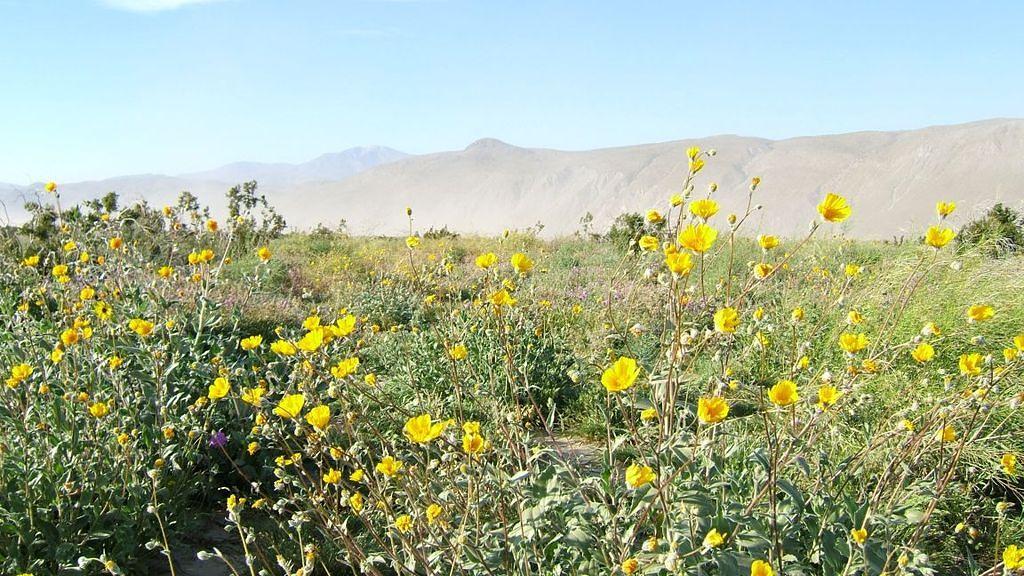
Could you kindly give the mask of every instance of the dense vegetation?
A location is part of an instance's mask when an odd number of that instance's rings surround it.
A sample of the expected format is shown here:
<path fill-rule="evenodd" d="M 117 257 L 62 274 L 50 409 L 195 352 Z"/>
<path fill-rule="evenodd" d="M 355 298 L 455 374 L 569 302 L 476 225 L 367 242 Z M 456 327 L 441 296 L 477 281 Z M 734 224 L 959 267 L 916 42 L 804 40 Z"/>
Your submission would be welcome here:
<path fill-rule="evenodd" d="M 210 548 L 200 555 L 239 574 L 902 574 L 994 574 L 1024 569 L 1021 487 L 1016 458 L 1022 451 L 1024 273 L 1019 255 L 991 258 L 985 239 L 953 244 L 952 205 L 943 204 L 919 246 L 856 242 L 835 236 L 837 223 L 858 216 L 840 196 L 828 195 L 819 207 L 819 222 L 806 238 L 743 237 L 745 214 L 719 215 L 713 187 L 696 189 L 707 154 L 690 149 L 690 172 L 681 194 L 642 216 L 623 217 L 608 236 L 543 241 L 531 233 L 509 233 L 498 239 L 458 237 L 445 229 L 405 238 L 355 238 L 330 230 L 282 236 L 283 222 L 249 184 L 231 191 L 232 217 L 220 225 L 187 194 L 176 206 L 118 208 L 116 196 L 63 211 L 55 191 L 53 206 L 34 206 L 32 223 L 4 233 L 0 274 L 0 366 L 7 378 L 0 399 L 0 567 L 2 573 L 139 573 L 160 560 L 173 574 L 176 556 L 209 514 L 226 517 L 242 558 Z"/>

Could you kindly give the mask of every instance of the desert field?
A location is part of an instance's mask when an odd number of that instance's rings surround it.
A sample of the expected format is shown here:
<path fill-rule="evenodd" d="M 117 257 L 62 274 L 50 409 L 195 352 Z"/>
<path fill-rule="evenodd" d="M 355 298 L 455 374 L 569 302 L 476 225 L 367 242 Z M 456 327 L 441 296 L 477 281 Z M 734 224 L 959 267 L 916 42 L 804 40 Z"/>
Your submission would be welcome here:
<path fill-rule="evenodd" d="M 687 167 L 674 194 L 598 233 L 588 229 L 551 239 L 530 228 L 481 238 L 417 227 L 417 206 L 406 208 L 407 236 L 355 236 L 336 228 L 289 234 L 274 209 L 248 185 L 231 190 L 219 219 L 188 194 L 169 206 L 119 205 L 114 195 L 64 207 L 54 184 L 25 225 L 6 227 L 0 237 L 0 371 L 0 574 L 475 575 L 705 574 L 710 575 L 996 575 L 1024 569 L 1024 527 L 1018 457 L 1024 453 L 1024 257 L 984 234 L 962 232 L 968 223 L 951 203 L 927 206 L 932 221 L 899 241 L 853 240 L 843 234 L 852 222 L 871 219 L 873 207 L 838 189 L 793 219 L 814 224 L 800 234 L 748 234 L 745 226 L 770 199 L 754 177 L 736 214 L 726 212 L 701 170 L 716 159 L 695 148 L 677 151 Z"/>

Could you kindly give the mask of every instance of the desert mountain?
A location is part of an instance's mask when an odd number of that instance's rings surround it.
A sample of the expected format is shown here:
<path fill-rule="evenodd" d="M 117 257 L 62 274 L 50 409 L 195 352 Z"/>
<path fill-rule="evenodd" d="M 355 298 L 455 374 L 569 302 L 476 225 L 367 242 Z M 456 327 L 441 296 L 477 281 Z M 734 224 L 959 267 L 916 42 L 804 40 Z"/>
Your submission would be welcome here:
<path fill-rule="evenodd" d="M 763 178 L 752 202 L 763 207 L 752 218 L 748 233 L 803 234 L 816 215 L 815 206 L 827 190 L 847 195 L 856 213 L 845 226 L 851 236 L 875 238 L 918 235 L 934 218 L 934 206 L 939 199 L 958 202 L 960 221 L 1000 201 L 1019 207 L 1024 201 L 1024 120 L 992 120 L 967 124 L 894 132 L 867 132 L 777 140 L 726 136 L 578 152 L 520 148 L 494 140 L 481 140 L 460 151 L 418 156 L 375 168 L 338 183 L 321 183 L 277 199 L 292 224 L 300 226 L 346 218 L 355 232 L 399 233 L 403 228 L 405 206 L 413 207 L 419 230 L 446 225 L 456 230 L 491 233 L 543 223 L 546 236 L 570 233 L 579 228 L 579 219 L 589 212 L 599 230 L 625 210 L 665 209 L 669 195 L 679 192 L 687 167 L 686 149 L 693 145 L 718 152 L 698 175 L 695 194 L 704 195 L 710 182 L 718 183 L 717 198 L 724 214 L 744 211 L 751 177 Z"/>
<path fill-rule="evenodd" d="M 276 189 L 288 188 L 300 184 L 325 181 L 339 181 L 379 165 L 401 160 L 409 155 L 390 148 L 378 146 L 352 148 L 342 152 L 325 154 L 307 162 L 298 164 L 242 162 L 230 164 L 208 171 L 181 175 L 182 178 L 192 180 L 226 182 L 240 182 L 257 179 L 261 186 Z"/>
<path fill-rule="evenodd" d="M 463 150 L 412 156 L 381 147 L 356 149 L 298 164 L 239 163 L 204 172 L 174 176 L 146 175 L 61 185 L 67 203 L 115 190 L 128 200 L 144 198 L 157 205 L 171 201 L 181 190 L 189 190 L 216 208 L 228 186 L 254 178 L 292 226 L 301 229 L 346 220 L 354 233 L 401 234 L 406 229 L 405 206 L 414 208 L 416 230 L 446 226 L 456 231 L 495 234 L 507 228 L 524 228 L 541 223 L 547 236 L 569 234 L 579 229 L 579 220 L 589 212 L 594 218 L 594 229 L 604 229 L 619 213 L 666 207 L 669 196 L 679 191 L 686 171 L 686 149 L 692 145 L 718 152 L 698 176 L 694 195 L 704 195 L 710 182 L 717 182 L 722 215 L 745 210 L 750 177 L 763 178 L 752 202 L 758 209 L 745 227 L 749 234 L 768 232 L 790 236 L 803 234 L 815 216 L 815 206 L 827 190 L 847 195 L 856 213 L 843 228 L 851 236 L 870 238 L 918 235 L 934 218 L 934 205 L 938 200 L 958 202 L 961 222 L 1000 201 L 1016 207 L 1024 206 L 1024 119 L 1000 119 L 896 132 L 864 132 L 774 140 L 727 135 L 698 139 L 583 151 L 520 148 L 494 139 L 479 140 Z M 32 197 L 40 184 L 30 188 L 0 185 L 0 196 L 16 222 L 19 198 Z"/>
<path fill-rule="evenodd" d="M 69 205 L 114 191 L 122 197 L 124 204 L 144 199 L 157 206 L 173 202 L 182 190 L 191 192 L 216 209 L 222 206 L 224 193 L 232 186 L 250 180 L 257 180 L 263 193 L 280 195 L 313 182 L 328 181 L 339 181 L 376 166 L 408 157 L 405 153 L 383 146 L 354 147 L 341 152 L 324 154 L 307 162 L 295 164 L 281 163 L 237 162 L 206 171 L 170 176 L 155 174 L 142 174 L 116 177 L 102 180 L 61 184 L 61 193 L 64 203 Z M 27 216 L 22 208 L 25 201 L 47 200 L 46 195 L 41 193 L 44 183 L 23 186 L 0 183 L 0 199 L 10 221 L 20 222 Z M 4 211 L 0 208 L 0 219 L 4 218 Z"/>

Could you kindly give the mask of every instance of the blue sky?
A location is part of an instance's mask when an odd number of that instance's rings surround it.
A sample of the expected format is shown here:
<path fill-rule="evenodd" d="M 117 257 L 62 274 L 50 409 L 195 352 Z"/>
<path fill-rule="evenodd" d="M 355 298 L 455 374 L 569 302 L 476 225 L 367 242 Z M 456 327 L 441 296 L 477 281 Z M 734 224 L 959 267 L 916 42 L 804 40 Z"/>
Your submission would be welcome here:
<path fill-rule="evenodd" d="M 0 181 L 20 183 L 49 180 L 69 181 L 143 172 L 176 173 L 212 167 L 234 160 L 297 161 L 358 145 L 381 144 L 416 153 L 462 148 L 479 137 L 496 137 L 517 145 L 583 149 L 728 133 L 776 138 L 871 129 L 895 129 L 1024 115 L 1023 2 L 740 2 L 397 0 L 0 0 Z"/>

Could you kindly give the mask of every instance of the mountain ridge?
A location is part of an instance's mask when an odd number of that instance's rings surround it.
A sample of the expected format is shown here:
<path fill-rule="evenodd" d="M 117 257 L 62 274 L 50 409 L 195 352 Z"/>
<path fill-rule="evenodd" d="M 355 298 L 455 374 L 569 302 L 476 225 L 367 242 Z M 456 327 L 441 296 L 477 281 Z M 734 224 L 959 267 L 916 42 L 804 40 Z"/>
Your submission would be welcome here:
<path fill-rule="evenodd" d="M 855 216 L 841 228 L 854 237 L 875 238 L 917 234 L 934 219 L 934 203 L 940 199 L 959 202 L 959 217 L 970 217 L 998 201 L 1022 207 L 1024 200 L 1024 119 L 999 118 L 901 131 L 863 131 L 829 135 L 773 139 L 724 134 L 700 138 L 582 150 L 519 147 L 494 138 L 481 138 L 460 149 L 413 156 L 382 147 L 353 149 L 355 171 L 328 178 L 314 178 L 296 167 L 324 163 L 336 171 L 350 165 L 328 154 L 300 164 L 274 163 L 233 163 L 215 169 L 176 176 L 146 175 L 61 185 L 70 200 L 116 189 L 128 198 L 145 197 L 153 204 L 170 201 L 185 188 L 216 208 L 228 186 L 245 180 L 258 179 L 260 188 L 293 226 L 301 229 L 346 220 L 354 234 L 404 234 L 407 228 L 405 206 L 413 207 L 416 229 L 447 227 L 460 232 L 494 234 L 506 229 L 544 224 L 544 235 L 557 236 L 577 231 L 581 217 L 591 213 L 595 229 L 605 228 L 619 213 L 666 207 L 667 198 L 680 187 L 686 172 L 685 150 L 691 145 L 717 150 L 697 179 L 696 195 L 704 195 L 710 181 L 716 181 L 723 214 L 743 211 L 751 176 L 763 178 L 753 203 L 764 205 L 750 218 L 749 234 L 767 232 L 789 236 L 802 235 L 816 215 L 814 207 L 827 190 L 849 197 Z M 273 169 L 284 175 L 269 179 L 258 171 Z"/>

